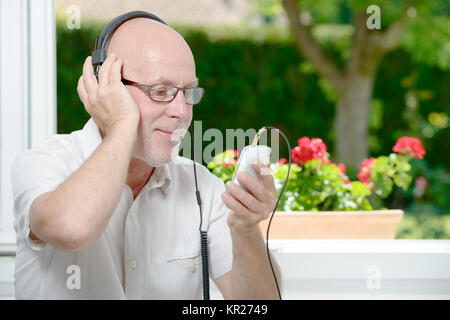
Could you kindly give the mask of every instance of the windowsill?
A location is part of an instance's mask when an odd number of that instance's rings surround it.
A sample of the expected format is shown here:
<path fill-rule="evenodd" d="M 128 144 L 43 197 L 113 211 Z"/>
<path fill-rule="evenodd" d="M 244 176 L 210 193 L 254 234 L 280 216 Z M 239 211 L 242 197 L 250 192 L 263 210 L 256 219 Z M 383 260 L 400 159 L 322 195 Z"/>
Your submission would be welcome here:
<path fill-rule="evenodd" d="M 13 232 L 0 232 L 0 256 L 15 256 L 17 248 L 16 243 L 16 234 Z"/>
<path fill-rule="evenodd" d="M 282 272 L 283 299 L 302 299 L 375 300 L 379 299 L 383 300 L 450 299 L 450 240 L 327 240 L 273 240 L 269 239 L 269 246 Z M 211 298 L 216 299 L 223 299 L 220 293 L 212 282 Z"/>
<path fill-rule="evenodd" d="M 15 256 L 16 254 L 16 244 L 0 244 L 0 256 Z"/>
<path fill-rule="evenodd" d="M 269 246 L 282 269 L 284 288 L 284 294 L 287 299 L 420 299 L 450 299 L 450 240 L 346 240 L 273 240 L 269 239 Z"/>
<path fill-rule="evenodd" d="M 450 254 L 450 240 L 420 239 L 415 240 L 401 239 L 396 240 L 372 239 L 339 239 L 291 240 L 271 240 L 269 236 L 269 248 L 275 252 L 286 253 L 376 253 L 439 253 Z"/>

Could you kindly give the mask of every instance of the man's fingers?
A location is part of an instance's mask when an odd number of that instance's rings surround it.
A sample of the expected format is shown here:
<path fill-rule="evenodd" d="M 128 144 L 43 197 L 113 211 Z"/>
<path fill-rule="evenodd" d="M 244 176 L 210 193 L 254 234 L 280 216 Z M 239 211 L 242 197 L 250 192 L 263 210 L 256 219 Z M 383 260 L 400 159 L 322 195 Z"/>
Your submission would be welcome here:
<path fill-rule="evenodd" d="M 247 188 L 252 195 L 258 200 L 262 202 L 266 201 L 265 196 L 266 198 L 265 186 L 259 181 L 246 172 L 242 171 L 237 174 L 237 178 L 239 183 L 243 186 Z"/>
<path fill-rule="evenodd" d="M 230 181 L 226 183 L 226 188 L 229 193 L 253 213 L 256 213 L 263 212 L 265 208 L 264 209 L 264 204 L 259 201 L 254 197 L 236 184 L 231 181 Z"/>
<path fill-rule="evenodd" d="M 86 105 L 88 102 L 88 96 L 86 90 L 84 86 L 83 78 L 83 74 L 82 77 L 81 75 L 78 81 L 77 90 L 77 91 L 79 95 L 81 102 Z"/>
<path fill-rule="evenodd" d="M 113 53 L 111 53 L 105 60 L 103 64 L 101 65 L 98 76 L 99 84 L 100 85 L 107 85 L 109 82 L 109 76 L 110 68 L 113 63 L 116 59 L 116 55 Z"/>
<path fill-rule="evenodd" d="M 229 209 L 234 211 L 241 212 L 248 212 L 248 209 L 246 208 L 239 202 L 234 198 L 233 198 L 229 192 L 225 192 L 221 194 L 222 199 Z"/>
<path fill-rule="evenodd" d="M 88 95 L 88 96 L 92 96 L 96 95 L 96 93 L 98 85 L 94 74 L 91 57 L 88 57 L 85 62 L 83 66 L 83 79 L 84 87 Z"/>
<path fill-rule="evenodd" d="M 241 219 L 245 220 L 250 224 L 254 224 L 261 220 L 262 218 L 261 214 L 256 214 L 250 211 L 238 201 L 228 192 L 225 192 L 221 194 L 222 198 L 222 199 L 229 209 L 235 212 L 236 216 Z"/>
<path fill-rule="evenodd" d="M 267 188 L 272 188 L 274 184 L 274 181 L 269 165 L 265 165 L 258 160 L 257 164 L 252 164 L 252 166 L 259 178 Z"/>
<path fill-rule="evenodd" d="M 109 83 L 111 84 L 116 82 L 120 82 L 122 77 L 121 72 L 123 61 L 119 58 L 117 58 L 112 64 L 109 71 Z"/>

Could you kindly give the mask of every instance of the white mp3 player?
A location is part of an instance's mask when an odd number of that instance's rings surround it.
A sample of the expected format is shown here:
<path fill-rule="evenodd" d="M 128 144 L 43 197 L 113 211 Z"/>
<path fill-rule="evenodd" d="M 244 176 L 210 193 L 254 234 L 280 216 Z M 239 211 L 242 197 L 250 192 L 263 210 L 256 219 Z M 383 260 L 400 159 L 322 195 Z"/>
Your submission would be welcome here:
<path fill-rule="evenodd" d="M 258 176 L 254 169 L 253 170 L 252 164 L 257 164 L 257 160 L 258 160 L 265 165 L 268 165 L 270 161 L 271 148 L 267 146 L 263 145 L 249 145 L 242 149 L 241 154 L 240 154 L 232 180 L 235 183 L 245 190 L 248 191 L 245 187 L 240 184 L 237 179 L 237 174 L 242 171 L 244 171 L 248 173 L 256 179 L 258 179 Z"/>

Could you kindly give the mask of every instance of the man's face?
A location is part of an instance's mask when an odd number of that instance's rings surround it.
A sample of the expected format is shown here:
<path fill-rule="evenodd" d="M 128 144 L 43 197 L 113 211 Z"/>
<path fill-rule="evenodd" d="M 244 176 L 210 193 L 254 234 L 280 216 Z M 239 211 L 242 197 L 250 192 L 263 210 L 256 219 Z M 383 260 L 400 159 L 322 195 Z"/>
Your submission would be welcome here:
<path fill-rule="evenodd" d="M 140 159 L 154 167 L 160 166 L 171 161 L 172 154 L 177 154 L 182 136 L 179 136 L 179 132 L 188 128 L 192 119 L 192 105 L 186 104 L 183 92 L 180 90 L 172 102 L 156 102 L 150 99 L 147 93 L 137 87 L 126 86 L 136 102 L 140 112 L 140 120 L 135 151 L 133 157 Z M 152 39 L 151 44 L 147 42 L 141 45 L 139 52 L 134 52 L 134 59 L 128 62 L 125 56 L 123 71 L 123 78 L 142 84 L 151 85 L 157 83 L 169 84 L 179 87 L 193 87 L 197 85 L 195 73 L 195 63 L 191 52 L 186 42 L 174 35 L 163 40 Z"/>

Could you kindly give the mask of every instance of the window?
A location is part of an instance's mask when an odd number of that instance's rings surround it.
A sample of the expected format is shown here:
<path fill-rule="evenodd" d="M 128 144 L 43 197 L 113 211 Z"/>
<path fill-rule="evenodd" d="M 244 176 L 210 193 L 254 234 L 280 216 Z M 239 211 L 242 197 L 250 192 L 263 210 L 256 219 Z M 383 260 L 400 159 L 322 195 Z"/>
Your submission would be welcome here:
<path fill-rule="evenodd" d="M 10 172 L 15 157 L 50 135 L 56 132 L 56 52 L 54 3 L 52 0 L 38 1 L 24 0 L 16 1 L 0 0 L 0 71 L 0 138 L 0 169 L 1 186 L 0 201 L 0 246 L 14 246 L 16 238 L 13 226 L 13 204 Z"/>

